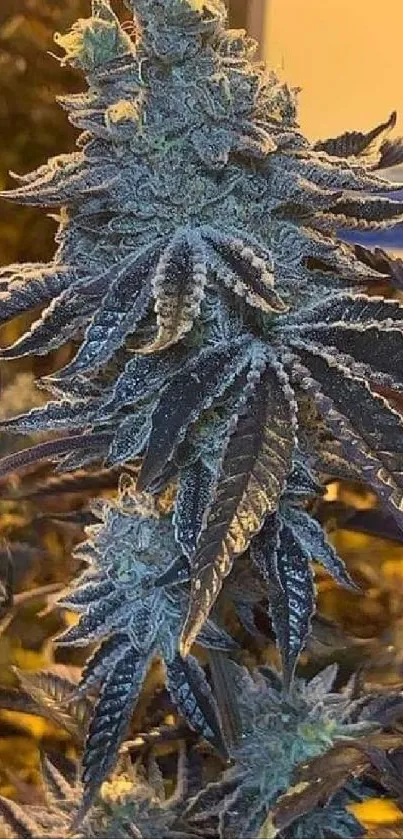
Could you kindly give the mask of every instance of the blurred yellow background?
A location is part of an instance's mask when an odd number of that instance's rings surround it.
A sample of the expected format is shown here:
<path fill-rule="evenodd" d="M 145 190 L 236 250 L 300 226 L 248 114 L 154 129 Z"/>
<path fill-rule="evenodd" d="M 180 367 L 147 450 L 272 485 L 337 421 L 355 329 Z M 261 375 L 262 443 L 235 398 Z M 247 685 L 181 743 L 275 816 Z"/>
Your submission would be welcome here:
<path fill-rule="evenodd" d="M 399 112 L 398 130 L 403 133 L 403 0 L 261 0 L 266 6 L 265 56 L 271 67 L 280 71 L 289 83 L 303 88 L 300 97 L 300 119 L 303 130 L 312 138 L 322 138 L 352 129 L 365 129 L 382 120 L 394 109 Z"/>

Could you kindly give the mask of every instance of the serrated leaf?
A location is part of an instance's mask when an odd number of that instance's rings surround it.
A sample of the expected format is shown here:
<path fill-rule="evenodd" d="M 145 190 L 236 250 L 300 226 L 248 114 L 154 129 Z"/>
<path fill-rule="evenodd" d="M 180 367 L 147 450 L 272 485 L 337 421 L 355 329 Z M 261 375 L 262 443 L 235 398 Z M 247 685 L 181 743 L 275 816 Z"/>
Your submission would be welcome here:
<path fill-rule="evenodd" d="M 13 801 L 0 796 L 0 815 L 2 820 L 12 831 L 12 836 L 16 839 L 38 839 L 37 823 L 31 819 L 26 809 L 20 806 Z"/>
<path fill-rule="evenodd" d="M 382 784 L 386 790 L 393 798 L 398 799 L 398 803 L 401 808 L 403 801 L 403 784 L 402 780 L 403 776 L 403 748 L 397 748 L 395 752 L 386 753 L 381 749 L 373 746 L 367 750 L 372 764 L 379 773 L 382 780 Z"/>
<path fill-rule="evenodd" d="M 375 194 L 384 193 L 393 185 L 381 178 L 378 173 L 371 172 L 364 165 L 354 165 L 346 160 L 340 161 L 332 161 L 320 154 L 304 154 L 296 156 L 283 154 L 282 156 L 276 155 L 278 163 L 284 174 L 286 171 L 292 178 L 296 172 L 307 180 L 318 185 L 327 188 L 356 191 Z"/>
<path fill-rule="evenodd" d="M 182 652 L 188 652 L 218 595 L 224 578 L 230 572 L 234 558 L 246 550 L 252 537 L 260 530 L 267 514 L 276 507 L 290 469 L 295 443 L 295 408 L 290 388 L 281 370 L 266 366 L 256 377 L 252 392 L 236 424 L 227 446 L 215 492 L 195 554 L 191 561 L 192 571 L 191 604 L 181 640 Z"/>
<path fill-rule="evenodd" d="M 66 473 L 78 470 L 98 462 L 102 465 L 106 462 L 106 458 L 112 434 L 105 432 L 105 435 L 101 434 L 87 434 L 86 436 L 91 443 L 89 446 L 78 446 L 59 460 L 53 469 L 57 473 Z"/>
<path fill-rule="evenodd" d="M 319 230 L 333 234 L 338 230 L 347 228 L 349 232 L 356 231 L 379 231 L 391 226 L 391 221 L 395 226 L 403 221 L 403 203 L 396 200 L 374 197 L 352 197 L 346 198 L 342 196 L 330 212 L 316 213 L 312 225 Z"/>
<path fill-rule="evenodd" d="M 259 642 L 266 644 L 267 642 L 267 637 L 260 630 L 257 625 L 255 615 L 255 608 L 253 604 L 239 600 L 234 603 L 236 615 L 241 625 L 251 637 L 256 639 Z M 200 634 L 204 633 L 202 629 Z"/>
<path fill-rule="evenodd" d="M 166 348 L 179 341 L 191 328 L 200 311 L 201 303 L 204 297 L 207 278 L 207 269 L 203 244 L 197 230 L 183 228 L 178 231 L 161 255 L 152 281 L 157 319 L 158 332 L 154 342 L 142 348 L 142 352 L 152 352 Z"/>
<path fill-rule="evenodd" d="M 393 748 L 393 735 L 375 734 L 365 738 L 356 739 L 348 744 L 342 742 L 334 746 L 323 755 L 312 759 L 305 764 L 299 766 L 294 774 L 294 786 L 285 794 L 278 798 L 271 812 L 272 823 L 279 833 L 285 830 L 304 814 L 312 811 L 327 804 L 347 783 L 351 779 L 359 779 L 370 767 L 371 761 L 370 754 L 373 746 L 379 746 L 383 749 Z"/>
<path fill-rule="evenodd" d="M 280 514 L 277 511 L 266 517 L 264 524 L 257 536 L 252 540 L 250 548 L 250 556 L 262 575 L 263 579 L 268 580 L 269 576 L 269 570 L 276 562 L 275 557 L 280 544 L 281 520 Z"/>
<path fill-rule="evenodd" d="M 397 390 L 403 390 L 403 379 L 400 372 L 403 361 L 403 307 L 396 301 L 374 297 L 341 295 L 333 297 L 328 303 L 321 303 L 307 311 L 307 322 L 298 327 L 289 337 L 291 346 L 297 346 L 305 340 L 310 344 L 321 345 L 338 356 L 340 361 L 351 370 L 352 375 L 368 379 L 371 384 L 388 385 Z M 304 315 L 302 312 L 298 317 L 303 319 Z"/>
<path fill-rule="evenodd" d="M 308 682 L 306 684 L 304 690 L 304 695 L 309 703 L 313 707 L 324 701 L 327 695 L 330 694 L 334 687 L 338 671 L 338 665 L 333 663 L 322 670 Z"/>
<path fill-rule="evenodd" d="M 119 423 L 107 455 L 107 464 L 113 466 L 120 463 L 124 464 L 132 461 L 136 456 L 141 454 L 146 447 L 151 431 L 151 418 L 143 412 L 139 411 L 132 414 Z"/>
<path fill-rule="evenodd" d="M 226 797 L 219 815 L 219 833 L 220 839 L 224 839 L 224 837 L 247 837 L 251 836 L 260 838 L 261 834 L 257 832 L 261 825 L 267 810 L 265 802 L 256 795 L 256 790 L 252 788 L 248 790 L 244 787 L 240 787 L 231 795 Z"/>
<path fill-rule="evenodd" d="M 90 706 L 86 699 L 76 697 L 76 684 L 50 672 L 30 673 L 20 671 L 16 672 L 21 686 L 31 697 L 38 707 L 38 712 L 69 732 L 78 742 L 82 741 L 87 724 Z"/>
<path fill-rule="evenodd" d="M 392 140 L 387 140 L 382 144 L 381 151 L 381 156 L 376 168 L 381 169 L 388 168 L 400 165 L 403 161 L 403 138 L 399 137 Z"/>
<path fill-rule="evenodd" d="M 395 722 L 401 718 L 403 707 L 403 694 L 392 692 L 390 694 L 372 695 L 365 696 L 356 700 L 352 707 L 347 719 L 356 722 L 364 722 L 375 723 L 384 728 L 391 727 Z"/>
<path fill-rule="evenodd" d="M 382 123 L 366 133 L 354 131 L 345 133 L 335 138 L 331 138 L 323 141 L 319 141 L 314 145 L 314 149 L 318 151 L 323 151 L 332 156 L 343 158 L 363 156 L 367 159 L 366 162 L 378 162 L 380 158 L 382 146 L 388 133 L 396 126 L 397 114 L 394 110 L 386 122 Z"/>
<path fill-rule="evenodd" d="M 137 484 L 139 491 L 145 488 L 156 478 L 184 438 L 188 427 L 224 393 L 251 361 L 250 342 L 243 338 L 204 349 L 178 372 L 168 383 L 162 392 L 158 403 L 152 414 L 152 427 L 146 454 Z"/>
<path fill-rule="evenodd" d="M 88 452 L 94 451 L 98 460 L 98 451 L 104 450 L 111 439 L 111 435 L 107 433 L 103 434 L 99 434 L 73 436 L 47 441 L 26 449 L 7 455 L 0 459 L 0 477 L 3 477 L 11 473 L 46 460 L 55 460 L 66 454 L 76 450 L 80 451 L 84 449 Z"/>
<path fill-rule="evenodd" d="M 219 708 L 222 732 L 229 754 L 233 754 L 238 749 L 242 742 L 243 726 L 242 716 L 239 705 L 239 672 L 235 669 L 232 661 L 220 651 L 213 650 L 209 654 L 209 662 L 216 700 Z"/>
<path fill-rule="evenodd" d="M 334 294 L 308 307 L 303 308 L 290 319 L 293 324 L 291 332 L 296 324 L 304 330 L 305 326 L 328 325 L 341 323 L 363 325 L 369 326 L 384 321 L 387 327 L 392 327 L 394 322 L 402 323 L 403 307 L 397 300 L 375 296 L 371 297 L 365 294 L 340 293 Z M 288 332 L 288 324 L 284 327 Z"/>
<path fill-rule="evenodd" d="M 292 501 L 299 498 L 307 499 L 311 497 L 324 495 L 324 487 L 318 481 L 300 456 L 296 456 L 293 462 L 292 469 L 288 477 L 286 490 L 287 496 Z"/>
<path fill-rule="evenodd" d="M 291 530 L 295 541 L 299 543 L 304 553 L 313 561 L 320 563 L 325 569 L 338 583 L 351 590 L 360 591 L 358 587 L 351 578 L 343 561 L 337 554 L 333 547 L 327 540 L 323 529 L 319 523 L 303 510 L 289 506 L 285 518 L 287 525 Z"/>
<path fill-rule="evenodd" d="M 50 303 L 42 312 L 38 320 L 33 323 L 27 331 L 10 346 L 1 351 L 0 357 L 7 359 L 21 358 L 29 354 L 46 355 L 52 350 L 56 349 L 75 337 L 78 332 L 85 326 L 95 309 L 102 293 L 102 278 L 95 281 L 88 278 L 72 281 L 59 295 L 55 295 Z"/>
<path fill-rule="evenodd" d="M 28 412 L 0 421 L 0 428 L 17 433 L 27 433 L 58 429 L 67 430 L 86 427 L 96 419 L 102 404 L 100 400 L 76 400 L 72 401 L 61 400 L 49 402 L 39 408 L 33 408 Z"/>
<path fill-rule="evenodd" d="M 220 626 L 212 620 L 207 619 L 202 628 L 198 636 L 198 644 L 210 650 L 225 651 L 233 651 L 239 649 L 239 644 Z"/>
<path fill-rule="evenodd" d="M 49 720 L 49 715 L 46 709 L 43 709 L 43 706 L 39 706 L 29 694 L 21 689 L 10 689 L 0 688 L 0 707 L 4 710 L 15 712 L 23 714 L 36 715 Z"/>
<path fill-rule="evenodd" d="M 291 684 L 298 657 L 306 642 L 310 628 L 311 618 L 314 612 L 315 592 L 312 572 L 310 568 L 309 556 L 294 538 L 293 531 L 281 522 L 279 534 L 279 543 L 276 553 L 269 551 L 267 559 L 267 577 L 269 585 L 269 607 L 275 633 L 282 657 L 284 680 L 287 687 Z"/>
<path fill-rule="evenodd" d="M 366 248 L 361 245 L 355 244 L 354 249 L 355 253 L 359 260 L 370 267 L 371 269 L 387 276 L 393 288 L 403 289 L 403 260 L 399 257 L 393 256 L 384 250 L 378 247 L 371 249 Z"/>
<path fill-rule="evenodd" d="M 184 362 L 184 355 L 181 347 L 172 347 L 165 351 L 148 356 L 136 356 L 127 363 L 123 371 L 117 380 L 111 399 L 106 404 L 106 409 L 111 415 L 123 407 L 134 405 L 146 400 L 155 393 L 159 392 Z"/>
<path fill-rule="evenodd" d="M 217 263 L 217 270 L 219 277 L 226 286 L 252 306 L 268 313 L 284 313 L 289 309 L 274 288 L 274 277 L 271 269 L 262 257 L 240 238 L 233 238 L 213 227 L 204 227 L 202 231 L 204 239 L 213 250 Z"/>
<path fill-rule="evenodd" d="M 218 709 L 204 672 L 195 657 L 189 656 L 185 659 L 177 654 L 174 660 L 167 667 L 167 686 L 172 699 L 180 712 L 192 728 L 214 744 L 220 750 L 225 752 L 220 725 Z"/>
<path fill-rule="evenodd" d="M 268 132 L 266 126 L 249 120 L 243 120 L 239 125 L 234 137 L 233 144 L 234 151 L 241 154 L 256 160 L 263 160 L 270 154 L 276 151 L 277 146 L 272 134 Z"/>
<path fill-rule="evenodd" d="M 215 475 L 200 458 L 181 469 L 173 519 L 176 540 L 188 558 L 194 554 L 202 527 L 204 513 L 210 503 L 215 482 Z"/>
<path fill-rule="evenodd" d="M 75 796 L 75 791 L 58 769 L 45 755 L 41 755 L 41 770 L 46 792 L 47 799 L 53 801 L 60 801 L 69 802 L 71 806 L 74 802 Z"/>
<path fill-rule="evenodd" d="M 152 244 L 137 253 L 131 254 L 109 272 L 108 277 L 109 287 L 88 327 L 82 344 L 76 356 L 57 376 L 62 377 L 72 377 L 87 371 L 97 369 L 108 362 L 113 355 L 123 344 L 128 334 L 134 333 L 138 324 L 147 312 L 151 295 L 150 279 L 156 259 L 156 245 Z"/>
<path fill-rule="evenodd" d="M 325 187 L 319 186 L 296 173 L 294 178 L 285 180 L 283 167 L 274 165 L 270 180 L 270 191 L 276 200 L 273 217 L 282 219 L 303 217 L 310 213 L 332 212 L 343 194 L 341 189 L 336 186 L 331 189 L 328 183 Z"/>
<path fill-rule="evenodd" d="M 90 604 L 80 619 L 79 623 L 71 627 L 57 637 L 57 644 L 63 646 L 71 645 L 80 646 L 86 645 L 91 641 L 100 639 L 107 633 L 113 630 L 121 627 L 124 622 L 124 612 L 126 605 L 122 598 L 122 592 L 117 588 L 114 585 L 110 594 L 95 602 Z"/>
<path fill-rule="evenodd" d="M 108 776 L 115 764 L 119 747 L 127 732 L 133 710 L 139 694 L 148 666 L 148 659 L 141 657 L 132 646 L 123 650 L 123 654 L 114 664 L 103 683 L 99 696 L 94 708 L 87 735 L 82 765 L 82 778 L 84 786 L 84 794 L 81 809 L 81 816 L 85 813 L 91 804 L 101 785 Z"/>
<path fill-rule="evenodd" d="M 305 376 L 302 368 L 296 367 L 297 375 L 304 389 L 312 393 L 314 399 L 327 424 L 344 447 L 348 446 L 352 462 L 356 463 L 362 474 L 375 491 L 380 492 L 395 513 L 398 514 L 402 495 L 403 481 L 403 418 L 384 398 L 372 392 L 365 381 L 352 378 L 347 369 L 333 358 L 323 353 L 313 352 L 311 348 L 301 346 L 298 350 L 299 357 L 305 366 Z"/>
<path fill-rule="evenodd" d="M 194 823 L 197 831 L 198 824 L 212 817 L 217 816 L 222 809 L 223 803 L 236 789 L 240 780 L 236 776 L 231 778 L 222 778 L 218 781 L 210 782 L 192 799 L 188 803 L 185 809 L 184 815 L 187 821 Z"/>
<path fill-rule="evenodd" d="M 62 293 L 64 289 L 70 285 L 74 276 L 74 271 L 67 266 L 55 263 L 41 264 L 28 263 L 11 265 L 0 269 L 0 322 L 3 323 L 32 309 L 45 304 Z"/>
<path fill-rule="evenodd" d="M 113 633 L 103 641 L 87 661 L 83 669 L 78 689 L 80 693 L 86 691 L 91 687 L 102 681 L 116 661 L 120 659 L 121 655 L 130 644 L 129 636 L 124 633 Z"/>
<path fill-rule="evenodd" d="M 52 475 L 43 481 L 37 481 L 34 486 L 29 486 L 25 489 L 19 490 L 17 496 L 20 500 L 42 496 L 64 494 L 73 494 L 90 492 L 94 494 L 109 489 L 117 489 L 119 476 L 123 470 L 119 467 L 118 468 L 89 471 L 79 470 L 77 472 L 58 476 Z M 134 467 L 127 467 L 125 468 L 133 474 L 132 469 L 136 471 Z"/>
<path fill-rule="evenodd" d="M 89 199 L 93 195 L 107 194 L 109 190 L 115 188 L 119 180 L 119 172 L 114 162 L 112 165 L 105 162 L 95 165 L 94 160 L 92 166 L 85 160 L 80 152 L 70 154 L 60 155 L 51 159 L 44 165 L 38 168 L 36 179 L 33 172 L 31 179 L 15 189 L 2 192 L 1 196 L 7 200 L 11 200 L 23 205 L 48 207 L 55 206 L 73 205 L 82 200 L 84 195 Z"/>
<path fill-rule="evenodd" d="M 338 480 L 342 479 L 356 481 L 360 480 L 359 468 L 350 454 L 346 452 L 340 439 L 333 434 L 325 416 L 321 414 L 311 395 L 317 386 L 305 384 L 304 377 L 309 377 L 308 371 L 301 367 L 296 370 L 295 382 L 304 380 L 302 386 L 295 389 L 298 406 L 299 418 L 298 443 L 301 450 L 316 473 L 334 477 Z"/>
<path fill-rule="evenodd" d="M 96 604 L 113 593 L 115 588 L 114 583 L 111 579 L 107 578 L 104 579 L 97 577 L 89 581 L 85 584 L 73 589 L 58 600 L 59 607 L 68 609 L 72 611 L 85 611 L 87 607 L 92 604 Z"/>

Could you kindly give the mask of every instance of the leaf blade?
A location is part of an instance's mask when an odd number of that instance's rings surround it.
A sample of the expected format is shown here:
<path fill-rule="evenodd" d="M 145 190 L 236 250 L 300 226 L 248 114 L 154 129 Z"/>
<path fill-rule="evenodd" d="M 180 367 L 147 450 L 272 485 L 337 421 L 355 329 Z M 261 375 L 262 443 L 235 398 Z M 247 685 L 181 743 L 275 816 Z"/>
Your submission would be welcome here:
<path fill-rule="evenodd" d="M 181 654 L 186 654 L 209 613 L 220 591 L 223 579 L 229 574 L 235 556 L 245 551 L 251 539 L 262 526 L 266 515 L 274 509 L 284 488 L 286 477 L 291 468 L 292 456 L 294 450 L 296 417 L 293 395 L 281 368 L 264 363 L 259 372 L 255 372 L 255 378 L 250 396 L 243 405 L 244 412 L 237 417 L 226 449 L 214 499 L 209 510 L 196 553 L 192 561 L 192 583 L 190 608 L 181 639 Z"/>

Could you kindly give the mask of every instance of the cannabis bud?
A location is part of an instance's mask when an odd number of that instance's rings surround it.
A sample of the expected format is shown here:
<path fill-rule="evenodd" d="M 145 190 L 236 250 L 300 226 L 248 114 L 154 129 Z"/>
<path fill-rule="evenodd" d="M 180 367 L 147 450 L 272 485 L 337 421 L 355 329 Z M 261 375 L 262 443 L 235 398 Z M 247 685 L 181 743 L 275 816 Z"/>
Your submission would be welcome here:
<path fill-rule="evenodd" d="M 188 823 L 206 835 L 218 836 L 222 839 L 235 839 L 239 836 L 267 839 L 328 839 L 330 835 L 344 839 L 364 836 L 365 832 L 347 806 L 375 794 L 369 778 L 364 776 L 370 765 L 359 751 L 371 750 L 375 744 L 377 735 L 371 735 L 388 714 L 389 722 L 401 713 L 401 695 L 363 697 L 353 700 L 354 678 L 341 693 L 333 690 L 338 668 L 332 664 L 309 681 L 295 680 L 292 691 L 286 697 L 283 683 L 277 672 L 268 667 L 259 668 L 252 673 L 228 660 L 225 666 L 225 679 L 228 692 L 234 690 L 239 716 L 238 741 L 231 750 L 232 763 L 219 780 L 209 784 L 190 802 L 185 812 Z"/>
<path fill-rule="evenodd" d="M 291 689 L 298 656 L 307 639 L 315 601 L 310 561 L 319 560 L 343 585 L 354 585 L 307 508 L 327 476 L 364 481 L 401 523 L 403 506 L 403 419 L 393 398 L 403 390 L 403 308 L 397 300 L 377 293 L 387 280 L 398 285 L 402 277 L 392 261 L 342 243 L 339 230 L 375 230 L 403 221 L 403 204 L 390 196 L 395 188 L 378 173 L 393 154 L 385 139 L 395 116 L 366 135 L 347 135 L 312 147 L 298 129 L 296 93 L 254 61 L 254 44 L 242 33 L 227 29 L 225 5 L 219 0 L 130 0 L 138 34 L 132 40 L 105 0 L 92 0 L 92 18 L 78 21 L 68 35 L 56 36 L 68 63 L 83 70 L 89 90 L 59 100 L 81 132 L 75 152 L 52 159 L 3 196 L 8 200 L 61 209 L 55 257 L 50 264 L 9 266 L 0 272 L 0 321 L 42 306 L 42 314 L 18 340 L 0 353 L 3 360 L 45 353 L 71 341 L 76 354 L 67 365 L 42 382 L 53 397 L 46 405 L 0 423 L 4 430 L 28 433 L 61 429 L 63 435 L 1 460 L 0 475 L 47 458 L 58 460 L 58 470 L 138 465 L 135 491 L 144 501 L 137 507 L 106 506 L 85 550 L 92 567 L 64 603 L 82 612 L 80 622 L 64 636 L 64 643 L 102 642 L 85 671 L 84 684 L 102 682 L 83 761 L 87 806 L 112 766 L 149 663 L 157 656 L 164 658 L 170 695 L 192 726 L 220 747 L 221 733 L 215 703 L 203 669 L 189 653 L 195 639 L 209 647 L 229 650 L 232 641 L 216 620 L 217 600 L 236 559 L 249 550 L 251 573 L 263 579 L 283 662 L 285 688 Z M 155 516 L 155 505 L 166 499 L 164 514 Z"/>

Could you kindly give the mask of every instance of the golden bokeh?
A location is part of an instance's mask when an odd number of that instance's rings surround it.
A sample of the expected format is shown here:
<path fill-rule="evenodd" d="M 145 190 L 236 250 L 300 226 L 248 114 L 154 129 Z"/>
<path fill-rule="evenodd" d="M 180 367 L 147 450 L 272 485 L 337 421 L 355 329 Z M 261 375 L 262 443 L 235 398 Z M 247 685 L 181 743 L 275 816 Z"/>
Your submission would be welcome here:
<path fill-rule="evenodd" d="M 271 66 L 280 70 L 288 82 L 303 88 L 300 97 L 300 114 L 302 129 L 313 138 L 329 136 L 351 129 L 363 130 L 384 119 L 393 110 L 397 110 L 400 116 L 399 129 L 403 131 L 403 55 L 402 44 L 403 22 L 403 0 L 295 0 L 265 0 L 269 5 L 267 17 L 266 56 Z"/>

